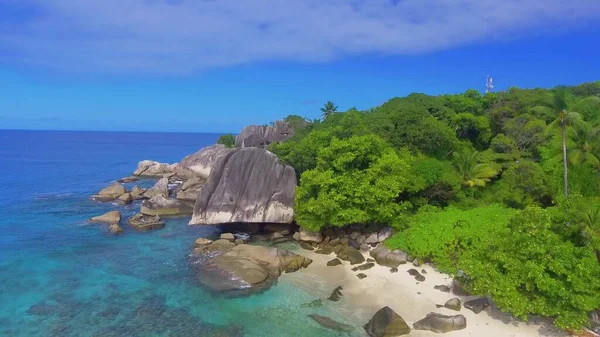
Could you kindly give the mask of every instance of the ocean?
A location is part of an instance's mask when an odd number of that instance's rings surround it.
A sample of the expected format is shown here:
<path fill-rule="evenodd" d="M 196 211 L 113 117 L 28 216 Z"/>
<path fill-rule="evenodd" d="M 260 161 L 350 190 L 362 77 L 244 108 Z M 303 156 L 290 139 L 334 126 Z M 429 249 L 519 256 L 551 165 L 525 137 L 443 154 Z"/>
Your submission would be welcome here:
<path fill-rule="evenodd" d="M 306 305 L 318 299 L 313 294 L 282 280 L 266 292 L 242 298 L 227 298 L 211 293 L 200 286 L 186 260 L 196 238 L 218 235 L 217 229 L 209 226 L 187 226 L 188 218 L 169 218 L 164 229 L 144 233 L 136 232 L 122 222 L 125 233 L 120 236 L 110 236 L 105 225 L 87 223 L 88 218 L 119 208 L 124 219 L 139 210 L 139 202 L 126 207 L 94 202 L 89 197 L 115 180 L 131 174 L 140 160 L 149 159 L 171 163 L 180 161 L 183 157 L 217 141 L 219 134 L 148 133 L 0 130 L 0 320 L 0 336 L 252 336 L 339 336 L 339 332 L 325 329 L 306 316 L 312 313 L 329 316 L 343 323 L 356 325 L 356 337 L 364 335 L 357 323 L 350 322 L 329 303 L 318 307 Z M 152 179 L 139 183 L 144 186 L 152 186 Z"/>

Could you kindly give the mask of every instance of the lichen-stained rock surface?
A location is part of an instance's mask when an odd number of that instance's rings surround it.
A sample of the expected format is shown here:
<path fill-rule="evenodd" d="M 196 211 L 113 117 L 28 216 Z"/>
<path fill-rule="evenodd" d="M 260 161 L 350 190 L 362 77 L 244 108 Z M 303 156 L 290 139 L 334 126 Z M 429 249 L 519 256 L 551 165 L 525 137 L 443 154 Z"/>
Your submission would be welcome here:
<path fill-rule="evenodd" d="M 242 148 L 233 150 L 216 162 L 206 183 L 201 189 L 195 204 L 193 215 L 189 224 L 257 223 L 290 223 L 293 219 L 294 196 L 296 185 L 296 177 L 294 169 L 290 166 L 280 163 L 274 154 L 266 150 L 258 148 Z"/>
<path fill-rule="evenodd" d="M 188 179 L 195 177 L 199 177 L 203 179 L 208 179 L 214 165 L 221 159 L 234 150 L 221 144 L 216 144 L 204 148 L 195 153 L 187 156 L 181 160 L 181 162 L 175 165 L 175 171 L 178 176 Z"/>

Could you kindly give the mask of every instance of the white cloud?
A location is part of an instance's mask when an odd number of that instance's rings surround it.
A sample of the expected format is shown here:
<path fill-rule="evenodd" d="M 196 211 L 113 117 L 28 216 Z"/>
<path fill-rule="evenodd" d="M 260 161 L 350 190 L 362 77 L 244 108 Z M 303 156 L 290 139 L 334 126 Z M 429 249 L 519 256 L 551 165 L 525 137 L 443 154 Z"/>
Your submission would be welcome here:
<path fill-rule="evenodd" d="M 60 70 L 90 72 L 186 74 L 213 68 L 259 61 L 280 60 L 319 62 L 368 53 L 387 54 L 411 54 L 435 51 L 491 39 L 517 38 L 531 34 L 572 28 L 600 18 L 600 0 L 300 0 L 29 0 L 27 14 L 0 21 L 0 57 L 5 62 L 19 62 L 30 65 L 56 68 Z M 23 7 L 23 0 L 3 0 L 4 5 L 14 9 Z"/>

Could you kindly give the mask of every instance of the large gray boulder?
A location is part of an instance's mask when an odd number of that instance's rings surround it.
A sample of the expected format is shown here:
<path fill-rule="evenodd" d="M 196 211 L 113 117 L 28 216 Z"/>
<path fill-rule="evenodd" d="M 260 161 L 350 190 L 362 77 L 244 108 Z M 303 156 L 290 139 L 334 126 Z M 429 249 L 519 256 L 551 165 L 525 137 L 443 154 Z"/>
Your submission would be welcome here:
<path fill-rule="evenodd" d="M 174 165 L 147 160 L 145 160 L 138 163 L 138 167 L 133 174 L 134 176 L 155 177 L 162 177 L 166 175 L 174 174 Z"/>
<path fill-rule="evenodd" d="M 92 217 L 89 221 L 89 222 L 96 223 L 105 223 L 110 224 L 119 223 L 121 219 L 121 215 L 120 211 L 116 210 L 118 211 L 111 211 L 99 216 Z"/>
<path fill-rule="evenodd" d="M 207 181 L 198 177 L 193 177 L 188 180 L 182 183 L 179 189 L 176 194 L 176 198 L 180 200 L 187 201 L 195 202 L 199 193 L 199 191 L 205 183 Z"/>
<path fill-rule="evenodd" d="M 275 122 L 272 126 L 252 125 L 246 126 L 236 137 L 236 147 L 265 147 L 272 143 L 278 143 L 286 140 L 294 135 L 294 130 L 285 122 L 280 120 Z"/>
<path fill-rule="evenodd" d="M 382 245 L 380 245 L 370 252 L 370 256 L 375 259 L 378 264 L 392 268 L 397 268 L 401 264 L 407 263 L 408 257 L 406 253 L 399 250 L 391 250 Z"/>
<path fill-rule="evenodd" d="M 386 306 L 375 313 L 372 319 L 368 323 L 363 326 L 368 335 L 372 337 L 388 337 L 406 335 L 410 333 L 411 329 L 401 316 L 400 316 L 392 309 Z"/>
<path fill-rule="evenodd" d="M 211 146 L 206 147 L 195 153 L 187 156 L 181 160 L 181 162 L 175 165 L 175 171 L 178 176 L 188 179 L 195 177 L 198 177 L 206 180 L 209 176 L 215 163 L 224 157 L 234 149 L 228 148 L 221 144 L 216 144 Z"/>
<path fill-rule="evenodd" d="M 294 169 L 290 166 L 280 163 L 274 154 L 266 150 L 257 148 L 242 148 L 232 150 L 228 155 L 222 158 L 214 165 L 210 177 L 200 191 L 196 201 L 192 218 L 189 224 L 258 223 L 291 223 L 293 219 L 294 196 L 296 185 L 296 178 Z"/>
<path fill-rule="evenodd" d="M 271 248 L 263 246 L 255 246 L 244 244 L 237 245 L 229 240 L 221 239 L 213 242 L 207 241 L 197 245 L 190 257 L 192 264 L 198 271 L 197 275 L 200 282 L 213 291 L 223 292 L 238 295 L 248 294 L 258 290 L 263 290 L 271 286 L 280 275 L 285 272 L 292 272 L 308 266 L 312 260 L 291 252 L 276 248 Z"/>
<path fill-rule="evenodd" d="M 448 316 L 437 313 L 430 313 L 424 318 L 418 321 L 413 324 L 414 329 L 419 330 L 427 330 L 432 331 L 438 333 L 445 333 L 447 332 L 465 329 L 467 325 L 466 318 L 462 315 Z"/>

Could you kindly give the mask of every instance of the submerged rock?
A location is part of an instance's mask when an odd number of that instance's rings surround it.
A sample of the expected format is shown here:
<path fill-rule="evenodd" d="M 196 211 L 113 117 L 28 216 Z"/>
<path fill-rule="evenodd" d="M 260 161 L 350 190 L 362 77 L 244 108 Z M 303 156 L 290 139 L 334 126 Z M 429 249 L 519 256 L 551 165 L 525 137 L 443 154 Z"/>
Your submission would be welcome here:
<path fill-rule="evenodd" d="M 93 217 L 89 220 L 89 222 L 98 223 L 106 223 L 111 224 L 120 222 L 121 218 L 121 214 L 120 211 L 111 211 L 99 216 Z"/>
<path fill-rule="evenodd" d="M 375 313 L 372 319 L 368 323 L 363 326 L 368 335 L 372 337 L 391 337 L 405 335 L 410 333 L 411 329 L 401 316 L 400 316 L 390 308 L 386 306 Z"/>
<path fill-rule="evenodd" d="M 135 182 L 139 180 L 139 177 L 135 176 L 130 176 L 122 178 L 116 181 L 119 183 L 130 183 Z"/>
<path fill-rule="evenodd" d="M 447 332 L 465 329 L 467 325 L 466 318 L 462 315 L 448 316 L 431 312 L 424 318 L 418 321 L 413 324 L 413 328 L 417 330 L 427 330 L 432 331 L 438 333 L 445 333 Z"/>
<path fill-rule="evenodd" d="M 291 223 L 293 219 L 294 196 L 296 184 L 296 176 L 293 168 L 278 161 L 275 155 L 263 149 L 253 148 L 244 148 L 233 150 L 214 165 L 212 172 L 206 183 L 199 192 L 190 224 L 255 223 Z"/>
<path fill-rule="evenodd" d="M 165 197 L 166 199 L 169 195 L 168 183 L 169 184 L 168 178 L 161 178 L 161 179 L 157 181 L 153 187 L 144 192 L 144 198 L 146 198 L 150 199 L 154 197 L 159 195 Z"/>
<path fill-rule="evenodd" d="M 312 260 L 285 250 L 274 248 L 244 244 L 236 245 L 229 240 L 221 239 L 212 243 L 195 248 L 192 257 L 192 264 L 198 271 L 197 275 L 200 282 L 211 290 L 233 294 L 245 294 L 268 288 L 284 272 L 292 272 L 308 266 Z"/>
<path fill-rule="evenodd" d="M 139 231 L 146 231 L 163 228 L 165 224 L 164 223 L 159 216 L 146 215 L 144 214 L 138 213 L 128 219 L 128 224 L 135 229 Z"/>
<path fill-rule="evenodd" d="M 328 317 L 314 314 L 311 314 L 307 316 L 311 318 L 315 321 L 320 325 L 326 328 L 334 330 L 341 332 L 350 332 L 354 330 L 352 326 L 338 322 Z"/>
<path fill-rule="evenodd" d="M 110 185 L 99 191 L 99 193 L 91 197 L 95 200 L 102 202 L 112 201 L 118 198 L 123 194 L 127 193 L 126 189 L 122 185 L 117 182 L 115 182 Z"/>
<path fill-rule="evenodd" d="M 408 255 L 404 252 L 397 250 L 392 251 L 384 246 L 380 245 L 370 252 L 370 256 L 375 259 L 378 264 L 392 268 L 396 268 L 401 264 L 407 263 Z"/>
<path fill-rule="evenodd" d="M 122 233 L 125 231 L 116 223 L 112 223 L 108 228 L 108 232 L 113 235 L 117 235 Z"/>
<path fill-rule="evenodd" d="M 142 203 L 140 213 L 148 215 L 156 215 L 163 216 L 192 214 L 192 206 L 184 202 L 177 200 L 165 198 L 163 195 L 157 195 L 148 200 L 144 200 Z"/>
<path fill-rule="evenodd" d="M 328 300 L 336 302 L 340 300 L 343 295 L 341 291 L 342 290 L 343 290 L 342 286 L 338 286 L 333 290 L 331 294 L 328 298 Z"/>

